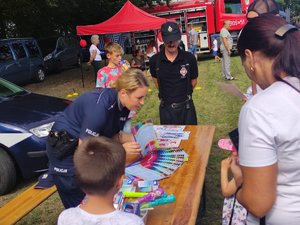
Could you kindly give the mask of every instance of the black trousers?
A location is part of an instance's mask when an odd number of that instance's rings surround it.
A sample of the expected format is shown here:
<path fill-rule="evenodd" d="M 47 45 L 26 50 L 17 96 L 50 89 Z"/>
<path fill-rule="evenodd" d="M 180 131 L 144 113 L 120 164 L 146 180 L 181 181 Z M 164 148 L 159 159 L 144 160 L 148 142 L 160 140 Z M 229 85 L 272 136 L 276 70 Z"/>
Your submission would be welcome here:
<path fill-rule="evenodd" d="M 96 82 L 97 77 L 97 73 L 98 71 L 101 67 L 101 61 L 94 61 L 96 60 L 92 61 L 92 63 L 91 63 L 94 69 L 94 78 Z"/>
<path fill-rule="evenodd" d="M 195 108 L 193 101 L 194 100 L 189 100 L 189 101 L 179 107 L 173 107 L 172 104 L 167 104 L 161 103 L 159 108 L 160 118 L 160 123 L 166 125 L 197 125 L 197 118 Z"/>

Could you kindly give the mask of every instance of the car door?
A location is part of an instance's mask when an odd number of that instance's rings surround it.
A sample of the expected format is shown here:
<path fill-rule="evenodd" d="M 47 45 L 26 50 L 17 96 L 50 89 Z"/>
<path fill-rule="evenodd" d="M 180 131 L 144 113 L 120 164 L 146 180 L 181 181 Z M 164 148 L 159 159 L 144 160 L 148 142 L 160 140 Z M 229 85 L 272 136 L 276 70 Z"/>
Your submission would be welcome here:
<path fill-rule="evenodd" d="M 55 59 L 59 62 L 61 63 L 61 68 L 66 68 L 66 66 L 68 63 L 68 57 L 65 50 L 66 46 L 64 40 L 65 39 L 61 37 L 57 40 L 57 44 L 55 52 Z"/>
<path fill-rule="evenodd" d="M 15 64 L 14 66 L 15 72 L 11 79 L 13 83 L 21 83 L 25 81 L 27 81 L 31 79 L 30 62 L 29 58 L 27 55 L 23 45 L 23 42 L 19 41 L 21 42 L 15 42 L 11 44 L 11 47 L 13 52 L 15 56 Z"/>
<path fill-rule="evenodd" d="M 21 42 L 13 42 L 15 43 L 10 43 L 0 44 L 0 75 L 1 77 L 14 83 L 20 83 L 28 79 L 30 76 L 29 61 L 23 46 Z"/>
<path fill-rule="evenodd" d="M 77 60 L 77 53 L 74 47 L 73 40 L 72 42 L 72 37 L 68 37 L 68 36 L 63 38 L 64 40 L 64 44 L 65 44 L 64 48 L 63 53 L 65 60 L 64 68 L 65 67 L 69 67 L 75 64 L 76 64 Z"/>
<path fill-rule="evenodd" d="M 71 36 L 67 37 L 66 36 L 65 42 L 67 46 L 68 50 L 69 60 L 69 65 L 74 65 L 78 63 L 78 59 L 80 55 L 80 48 L 78 42 L 78 41 L 75 37 Z"/>
<path fill-rule="evenodd" d="M 43 69 L 43 60 L 41 52 L 35 40 L 26 40 L 25 42 L 24 40 L 25 49 L 26 47 L 28 58 L 29 56 L 30 64 L 30 78 L 34 78 L 36 76 L 37 72 L 41 66 Z"/>
<path fill-rule="evenodd" d="M 8 43 L 2 43 L 4 44 L 0 44 L 0 77 L 11 81 L 11 79 L 14 75 L 14 69 L 15 61 L 14 56 L 10 48 Z"/>

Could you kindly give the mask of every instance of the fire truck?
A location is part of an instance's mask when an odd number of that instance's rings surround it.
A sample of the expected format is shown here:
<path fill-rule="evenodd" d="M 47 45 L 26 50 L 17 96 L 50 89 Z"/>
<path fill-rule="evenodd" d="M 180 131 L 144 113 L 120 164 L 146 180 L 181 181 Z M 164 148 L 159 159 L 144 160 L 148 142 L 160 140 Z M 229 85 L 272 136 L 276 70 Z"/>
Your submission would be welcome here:
<path fill-rule="evenodd" d="M 174 20 L 178 23 L 182 31 L 182 40 L 185 45 L 186 51 L 188 47 L 189 31 L 189 24 L 193 24 L 194 29 L 199 33 L 197 53 L 201 53 L 210 52 L 212 41 L 212 37 L 213 35 L 217 37 L 223 26 L 225 20 L 229 20 L 231 24 L 230 31 L 234 41 L 234 48 L 235 46 L 238 34 L 247 21 L 246 14 L 249 4 L 254 0 L 213 0 L 215 1 L 207 0 L 178 0 L 176 1 L 172 0 L 169 5 L 165 4 L 157 4 L 152 7 L 144 7 L 143 10 L 156 16 Z M 135 43 L 143 48 L 144 48 L 147 41 L 157 36 L 154 31 L 146 33 L 141 32 L 135 35 L 136 37 Z M 158 42 L 161 41 L 158 37 Z"/>

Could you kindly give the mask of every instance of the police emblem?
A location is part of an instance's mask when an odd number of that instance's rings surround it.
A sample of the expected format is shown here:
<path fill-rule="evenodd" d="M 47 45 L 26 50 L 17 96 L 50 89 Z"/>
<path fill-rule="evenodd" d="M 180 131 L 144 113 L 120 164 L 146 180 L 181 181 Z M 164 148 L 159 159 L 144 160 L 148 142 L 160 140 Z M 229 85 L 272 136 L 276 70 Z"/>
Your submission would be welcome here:
<path fill-rule="evenodd" d="M 187 73 L 187 69 L 186 69 L 185 65 L 181 65 L 180 74 L 181 74 L 181 78 L 185 78 Z"/>

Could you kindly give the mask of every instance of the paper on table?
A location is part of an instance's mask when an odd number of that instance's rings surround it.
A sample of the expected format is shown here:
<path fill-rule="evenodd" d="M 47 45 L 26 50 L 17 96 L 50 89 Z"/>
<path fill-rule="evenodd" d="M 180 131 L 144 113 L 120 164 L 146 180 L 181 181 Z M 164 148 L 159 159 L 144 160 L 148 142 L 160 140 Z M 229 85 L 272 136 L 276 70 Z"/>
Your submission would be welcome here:
<path fill-rule="evenodd" d="M 228 92 L 233 95 L 238 97 L 242 99 L 245 99 L 245 97 L 243 93 L 235 86 L 234 85 L 229 83 L 225 83 L 217 82 L 217 85 L 222 89 Z"/>

